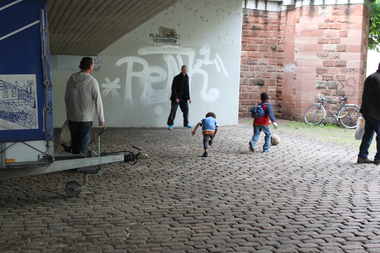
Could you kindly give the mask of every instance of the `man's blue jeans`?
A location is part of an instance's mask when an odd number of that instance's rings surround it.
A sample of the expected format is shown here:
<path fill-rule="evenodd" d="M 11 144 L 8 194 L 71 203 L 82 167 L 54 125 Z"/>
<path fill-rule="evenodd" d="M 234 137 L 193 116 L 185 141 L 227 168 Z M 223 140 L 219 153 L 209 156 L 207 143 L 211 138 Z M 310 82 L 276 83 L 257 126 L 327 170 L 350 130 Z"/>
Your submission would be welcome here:
<path fill-rule="evenodd" d="M 358 156 L 362 158 L 368 158 L 368 154 L 369 154 L 368 150 L 371 144 L 373 137 L 374 133 L 378 134 L 377 135 L 376 137 L 377 147 L 377 153 L 375 156 L 375 160 L 380 160 L 380 139 L 379 135 L 380 131 L 380 121 L 371 117 L 363 115 L 364 118 L 366 122 L 365 123 L 365 131 L 360 147 L 360 151 Z"/>
<path fill-rule="evenodd" d="M 71 142 L 72 154 L 85 154 L 87 150 L 90 139 L 91 131 L 91 129 L 93 122 L 79 122 L 69 121 L 69 125 L 71 134 L 72 141 Z"/>
<path fill-rule="evenodd" d="M 268 125 L 254 125 L 254 134 L 251 141 L 253 142 L 253 145 L 255 145 L 258 140 L 262 130 L 265 134 L 265 143 L 263 147 L 264 151 L 265 150 L 269 149 L 270 145 L 270 141 L 271 135 Z"/>

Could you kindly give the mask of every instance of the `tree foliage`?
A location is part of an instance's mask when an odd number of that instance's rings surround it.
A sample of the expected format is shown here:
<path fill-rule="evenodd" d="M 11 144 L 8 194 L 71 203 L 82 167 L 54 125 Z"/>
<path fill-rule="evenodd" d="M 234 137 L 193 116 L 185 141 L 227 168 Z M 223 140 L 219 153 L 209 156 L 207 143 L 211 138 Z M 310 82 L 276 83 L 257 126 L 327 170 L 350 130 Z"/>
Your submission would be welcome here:
<path fill-rule="evenodd" d="M 377 0 L 371 4 L 370 20 L 369 35 L 369 39 L 368 48 L 372 50 L 376 50 L 376 51 L 380 52 L 380 5 L 380 1 L 378 0 Z"/>

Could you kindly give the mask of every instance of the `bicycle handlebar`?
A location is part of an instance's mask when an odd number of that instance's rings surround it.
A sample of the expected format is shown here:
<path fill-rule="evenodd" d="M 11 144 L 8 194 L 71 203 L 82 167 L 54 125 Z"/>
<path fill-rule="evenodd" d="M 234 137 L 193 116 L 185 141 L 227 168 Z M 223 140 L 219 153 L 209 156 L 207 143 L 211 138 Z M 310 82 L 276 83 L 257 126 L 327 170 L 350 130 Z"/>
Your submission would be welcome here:
<path fill-rule="evenodd" d="M 322 103 L 327 103 L 325 102 L 330 103 L 340 103 L 346 101 L 347 101 L 347 97 L 338 97 L 339 99 L 339 101 L 329 100 L 328 102 L 327 99 L 324 97 L 321 98 L 317 100 L 319 101 L 317 102 Z"/>

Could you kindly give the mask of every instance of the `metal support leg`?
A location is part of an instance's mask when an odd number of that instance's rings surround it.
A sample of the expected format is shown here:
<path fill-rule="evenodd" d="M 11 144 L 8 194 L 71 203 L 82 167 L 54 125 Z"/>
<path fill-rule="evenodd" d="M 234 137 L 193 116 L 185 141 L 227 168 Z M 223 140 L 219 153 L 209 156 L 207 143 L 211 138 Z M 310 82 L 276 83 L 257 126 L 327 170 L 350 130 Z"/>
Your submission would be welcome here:
<path fill-rule="evenodd" d="M 1 152 L 4 150 L 5 150 L 5 143 L 0 143 L 0 169 L 3 168 L 7 167 L 6 166 L 5 161 L 6 158 L 5 157 L 5 152 Z"/>
<path fill-rule="evenodd" d="M 98 155 L 100 158 L 100 135 L 98 135 L 97 138 L 97 147 Z"/>
<path fill-rule="evenodd" d="M 86 183 L 88 180 L 88 174 L 83 174 L 83 185 L 82 185 L 83 187 L 82 190 L 86 184 Z"/>

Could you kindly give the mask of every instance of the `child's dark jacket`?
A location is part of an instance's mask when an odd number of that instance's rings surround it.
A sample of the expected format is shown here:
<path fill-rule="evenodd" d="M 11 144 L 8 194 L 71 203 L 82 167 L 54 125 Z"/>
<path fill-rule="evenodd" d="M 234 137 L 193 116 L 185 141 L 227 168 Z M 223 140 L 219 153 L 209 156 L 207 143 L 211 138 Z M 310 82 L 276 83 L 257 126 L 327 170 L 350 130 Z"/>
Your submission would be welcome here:
<path fill-rule="evenodd" d="M 269 118 L 272 122 L 276 122 L 276 120 L 271 106 L 267 100 L 263 101 L 261 102 L 262 107 L 265 112 L 265 114 L 261 117 L 254 120 L 254 125 L 269 125 Z"/>

